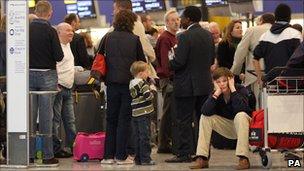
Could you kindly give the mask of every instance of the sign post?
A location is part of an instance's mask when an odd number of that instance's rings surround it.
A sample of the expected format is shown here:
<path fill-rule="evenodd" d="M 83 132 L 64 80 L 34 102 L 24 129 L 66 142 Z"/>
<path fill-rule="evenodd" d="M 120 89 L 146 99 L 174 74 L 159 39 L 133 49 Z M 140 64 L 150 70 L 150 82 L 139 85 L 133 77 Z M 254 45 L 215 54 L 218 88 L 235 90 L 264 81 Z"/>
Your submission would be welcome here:
<path fill-rule="evenodd" d="M 25 167 L 29 165 L 29 100 L 28 75 L 29 47 L 28 28 L 29 24 L 28 17 L 28 4 L 26 0 L 9 0 L 7 3 L 7 31 L 6 29 L 7 51 L 7 147 L 7 162 L 8 166 Z"/>

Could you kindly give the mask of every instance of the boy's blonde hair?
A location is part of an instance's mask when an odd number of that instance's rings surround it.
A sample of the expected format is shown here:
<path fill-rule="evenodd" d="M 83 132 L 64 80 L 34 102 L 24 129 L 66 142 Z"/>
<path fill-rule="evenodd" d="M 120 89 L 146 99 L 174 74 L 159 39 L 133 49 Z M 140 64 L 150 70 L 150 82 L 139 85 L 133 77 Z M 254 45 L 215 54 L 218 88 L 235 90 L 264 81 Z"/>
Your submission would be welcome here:
<path fill-rule="evenodd" d="M 130 71 L 133 76 L 134 77 L 135 77 L 141 72 L 143 72 L 147 70 L 149 66 L 148 65 L 146 62 L 141 61 L 138 61 L 134 62 L 131 66 Z"/>

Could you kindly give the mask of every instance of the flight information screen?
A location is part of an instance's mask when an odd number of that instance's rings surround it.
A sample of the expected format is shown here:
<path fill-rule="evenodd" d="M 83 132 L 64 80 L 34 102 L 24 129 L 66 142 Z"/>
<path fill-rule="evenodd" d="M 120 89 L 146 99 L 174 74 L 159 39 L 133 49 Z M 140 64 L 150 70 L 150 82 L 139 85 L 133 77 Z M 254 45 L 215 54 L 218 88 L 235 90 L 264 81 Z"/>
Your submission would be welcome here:
<path fill-rule="evenodd" d="M 74 13 L 78 15 L 80 19 L 81 17 L 82 19 L 89 18 L 96 18 L 95 6 L 93 0 L 65 0 L 64 2 L 66 5 L 66 9 L 68 14 L 70 13 Z"/>
<path fill-rule="evenodd" d="M 227 0 L 206 0 L 206 5 L 209 6 L 220 5 L 227 4 Z"/>
<path fill-rule="evenodd" d="M 133 12 L 140 13 L 154 11 L 165 10 L 165 5 L 164 0 L 132 0 Z"/>

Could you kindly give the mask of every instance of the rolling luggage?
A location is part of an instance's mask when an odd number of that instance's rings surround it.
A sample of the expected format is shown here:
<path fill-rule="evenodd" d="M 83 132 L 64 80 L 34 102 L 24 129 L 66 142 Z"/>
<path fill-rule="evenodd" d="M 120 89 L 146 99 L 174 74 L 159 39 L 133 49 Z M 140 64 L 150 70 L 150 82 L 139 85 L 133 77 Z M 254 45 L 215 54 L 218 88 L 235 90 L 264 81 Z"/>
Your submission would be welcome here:
<path fill-rule="evenodd" d="M 105 102 L 104 93 L 95 93 L 91 91 L 89 92 L 83 92 L 75 91 L 74 96 L 74 105 L 75 119 L 77 131 L 91 133 L 103 131 L 105 131 L 105 123 L 106 125 L 105 117 L 106 113 L 105 106 Z"/>
<path fill-rule="evenodd" d="M 95 159 L 102 160 L 104 155 L 104 151 L 105 137 L 106 136 L 105 132 L 99 132 L 92 134 L 90 134 L 82 132 L 78 132 L 78 133 L 75 139 L 73 150 L 74 160 L 76 160 L 79 162 L 85 162 L 89 160 Z"/>

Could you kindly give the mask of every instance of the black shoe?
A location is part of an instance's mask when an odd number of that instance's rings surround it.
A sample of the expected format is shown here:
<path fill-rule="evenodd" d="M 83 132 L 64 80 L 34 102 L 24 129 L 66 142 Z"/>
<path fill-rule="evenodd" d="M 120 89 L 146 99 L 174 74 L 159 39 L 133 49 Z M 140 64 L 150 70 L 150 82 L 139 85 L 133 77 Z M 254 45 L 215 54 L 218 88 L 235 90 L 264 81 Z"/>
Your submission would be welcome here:
<path fill-rule="evenodd" d="M 141 165 L 141 162 L 135 160 L 135 162 L 134 160 L 135 165 Z"/>
<path fill-rule="evenodd" d="M 155 162 L 155 161 L 152 160 L 148 162 L 142 162 L 141 165 L 149 166 L 157 164 Z"/>
<path fill-rule="evenodd" d="M 171 154 L 172 153 L 172 149 L 170 148 L 159 148 L 157 151 L 157 153 L 170 153 Z"/>
<path fill-rule="evenodd" d="M 29 161 L 30 164 L 33 164 L 34 162 L 34 158 L 30 158 Z"/>
<path fill-rule="evenodd" d="M 66 151 L 62 150 L 58 151 L 60 152 L 55 153 L 54 157 L 55 155 L 55 158 L 69 158 L 73 156 L 72 154 Z"/>
<path fill-rule="evenodd" d="M 50 158 L 52 159 L 43 159 L 42 164 L 48 166 L 58 166 L 59 165 L 59 161 L 55 158 Z"/>
<path fill-rule="evenodd" d="M 170 163 L 191 163 L 192 161 L 192 160 L 191 156 L 173 156 L 175 157 L 165 160 L 165 162 Z"/>

